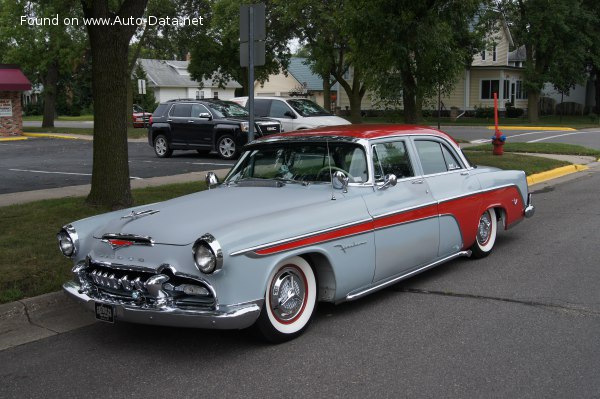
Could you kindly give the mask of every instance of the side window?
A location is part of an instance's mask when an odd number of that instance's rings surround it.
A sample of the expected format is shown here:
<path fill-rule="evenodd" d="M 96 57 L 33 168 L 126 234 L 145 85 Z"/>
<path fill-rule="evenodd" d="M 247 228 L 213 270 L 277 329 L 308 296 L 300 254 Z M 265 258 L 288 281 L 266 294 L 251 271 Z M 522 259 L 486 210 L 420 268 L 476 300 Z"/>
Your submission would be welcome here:
<path fill-rule="evenodd" d="M 395 142 L 391 142 L 376 144 L 373 147 L 373 157 L 375 176 L 375 181 L 382 181 L 386 174 L 394 174 L 398 179 L 415 176 L 414 174 L 408 153 L 406 149 L 406 145 L 404 141 L 397 141 Z"/>
<path fill-rule="evenodd" d="M 434 141 L 420 140 L 416 140 L 415 143 L 423 169 L 425 175 L 440 173 L 463 168 L 456 158 L 445 146 L 438 142 Z"/>
<path fill-rule="evenodd" d="M 271 110 L 270 108 L 269 116 L 275 118 L 288 118 L 290 117 L 285 115 L 286 112 L 292 112 L 290 109 L 284 102 L 275 100 L 271 102 Z"/>
<path fill-rule="evenodd" d="M 176 104 L 171 111 L 171 116 L 176 117 L 191 117 L 192 108 L 192 104 Z"/>
<path fill-rule="evenodd" d="M 194 104 L 192 105 L 191 116 L 194 118 L 198 118 L 201 113 L 210 113 L 209 111 L 206 107 L 201 104 Z"/>
<path fill-rule="evenodd" d="M 265 99 L 255 99 L 254 104 L 254 112 L 255 116 L 261 117 L 265 117 L 268 116 L 268 111 L 270 106 L 271 100 Z M 246 108 L 248 108 L 248 104 L 246 104 Z"/>

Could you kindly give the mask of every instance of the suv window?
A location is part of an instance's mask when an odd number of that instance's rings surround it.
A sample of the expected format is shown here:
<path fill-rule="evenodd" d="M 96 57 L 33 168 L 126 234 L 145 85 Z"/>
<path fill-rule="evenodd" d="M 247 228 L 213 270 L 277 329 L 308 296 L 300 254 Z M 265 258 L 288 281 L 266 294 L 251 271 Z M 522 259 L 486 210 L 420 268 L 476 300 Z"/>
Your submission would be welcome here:
<path fill-rule="evenodd" d="M 255 116 L 264 117 L 268 116 L 269 110 L 269 108 L 271 104 L 271 100 L 267 99 L 255 99 L 254 104 L 254 114 Z M 247 103 L 246 108 L 249 107 Z"/>
<path fill-rule="evenodd" d="M 387 174 L 394 174 L 398 179 L 415 176 L 414 174 L 410 159 L 406 149 L 406 145 L 404 141 L 396 141 L 377 144 L 373 145 L 373 157 L 375 176 L 375 181 L 383 181 L 384 176 Z"/>
<path fill-rule="evenodd" d="M 452 170 L 461 169 L 462 167 L 454 155 L 442 144 L 436 141 L 420 140 L 416 140 L 415 143 L 423 169 L 424 174 L 433 174 L 446 172 Z"/>
<path fill-rule="evenodd" d="M 153 115 L 154 117 L 158 117 L 163 116 L 163 115 L 166 111 L 168 107 L 168 104 L 160 104 L 154 112 Z"/>
<path fill-rule="evenodd" d="M 271 104 L 271 108 L 269 113 L 269 117 L 278 118 L 288 118 L 290 117 L 284 114 L 287 112 L 292 112 L 291 110 L 283 101 L 273 100 Z"/>
<path fill-rule="evenodd" d="M 191 114 L 193 118 L 198 118 L 201 113 L 208 113 L 210 114 L 209 110 L 203 105 L 201 104 L 193 104 Z"/>
<path fill-rule="evenodd" d="M 191 117 L 192 113 L 192 104 L 175 104 L 172 109 L 170 113 L 172 117 Z"/>

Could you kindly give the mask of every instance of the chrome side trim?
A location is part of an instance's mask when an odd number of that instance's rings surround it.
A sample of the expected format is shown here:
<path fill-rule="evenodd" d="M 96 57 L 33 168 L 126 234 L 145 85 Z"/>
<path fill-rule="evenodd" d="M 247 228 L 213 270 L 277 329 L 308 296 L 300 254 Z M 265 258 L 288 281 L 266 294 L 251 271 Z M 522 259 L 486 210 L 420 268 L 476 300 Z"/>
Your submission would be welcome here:
<path fill-rule="evenodd" d="M 402 210 L 393 211 L 373 216 L 374 221 L 375 220 L 380 219 L 386 217 L 395 215 L 407 212 L 424 208 L 434 205 L 438 205 L 440 201 L 435 201 L 431 202 L 419 205 L 401 209 Z"/>
<path fill-rule="evenodd" d="M 248 248 L 230 253 L 230 256 L 235 256 L 243 254 L 249 252 L 255 251 L 273 246 L 279 245 L 291 242 L 321 234 L 356 225 L 372 221 L 372 219 L 371 218 L 345 224 L 314 232 L 309 233 L 264 244 L 253 247 Z"/>
<path fill-rule="evenodd" d="M 384 288 L 394 284 L 402 280 L 446 262 L 459 257 L 465 256 L 469 257 L 472 251 L 468 250 L 466 251 L 462 251 L 441 259 L 432 263 L 428 264 L 417 269 L 399 276 L 391 278 L 391 279 L 366 288 L 361 290 L 349 293 L 346 297 L 346 300 L 349 301 L 357 299 L 373 292 Z"/>
<path fill-rule="evenodd" d="M 525 209 L 524 210 L 524 214 L 526 218 L 528 218 L 532 217 L 535 213 L 535 208 L 532 202 L 532 193 L 528 193 L 527 200 L 527 205 Z"/>
<path fill-rule="evenodd" d="M 121 219 L 131 218 L 135 220 L 136 219 L 140 217 L 152 215 L 161 212 L 158 210 L 153 210 L 150 209 L 146 210 L 137 212 L 133 211 L 129 214 L 121 217 Z"/>

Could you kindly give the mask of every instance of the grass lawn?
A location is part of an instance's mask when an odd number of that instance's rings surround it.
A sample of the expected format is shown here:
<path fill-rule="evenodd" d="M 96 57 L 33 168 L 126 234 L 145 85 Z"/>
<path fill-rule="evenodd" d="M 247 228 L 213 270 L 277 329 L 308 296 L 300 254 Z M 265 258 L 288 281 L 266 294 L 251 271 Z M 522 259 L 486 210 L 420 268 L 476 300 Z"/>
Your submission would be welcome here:
<path fill-rule="evenodd" d="M 29 133 L 52 133 L 59 134 L 64 133 L 68 134 L 93 135 L 93 128 L 70 128 L 56 127 L 52 128 L 32 127 L 24 127 L 24 132 Z M 147 137 L 147 129 L 143 128 L 135 128 L 129 127 L 127 133 L 129 138 L 143 138 Z"/>
<path fill-rule="evenodd" d="M 72 263 L 59 252 L 55 235 L 62 226 L 73 221 L 109 211 L 105 209 L 94 208 L 84 204 L 84 198 L 67 198 L 41 201 L 31 203 L 0 208 L 4 227 L 0 231 L 0 303 L 8 302 L 59 290 L 64 282 L 70 279 Z M 135 204 L 140 205 L 156 202 L 199 191 L 205 187 L 203 182 L 188 183 L 133 190 Z"/>
<path fill-rule="evenodd" d="M 8 302 L 59 290 L 64 282 L 70 279 L 72 263 L 59 252 L 55 236 L 62 226 L 72 221 L 108 211 L 84 205 L 84 198 L 64 198 L 66 199 L 46 200 L 27 204 L 10 206 L 0 208 L 4 226 L 0 231 L 0 303 Z M 490 151 L 464 151 L 473 164 L 494 166 L 505 169 L 524 169 L 528 175 L 566 165 L 567 162 L 509 153 L 499 156 L 493 156 Z M 203 182 L 188 183 L 133 190 L 136 205 L 140 205 L 164 200 L 205 189 Z"/>
<path fill-rule="evenodd" d="M 85 114 L 87 115 L 73 116 L 59 116 L 54 120 L 61 121 L 93 121 L 94 115 L 90 114 Z M 40 115 L 31 115 L 29 116 L 24 116 L 23 119 L 25 121 L 42 121 L 44 116 Z"/>
<path fill-rule="evenodd" d="M 527 153 L 554 154 L 589 156 L 600 157 L 600 151 L 593 149 L 577 145 L 554 143 L 511 143 L 509 142 L 504 145 L 504 152 Z M 486 144 L 482 145 L 465 147 L 469 151 L 490 151 L 491 147 L 491 144 Z"/>

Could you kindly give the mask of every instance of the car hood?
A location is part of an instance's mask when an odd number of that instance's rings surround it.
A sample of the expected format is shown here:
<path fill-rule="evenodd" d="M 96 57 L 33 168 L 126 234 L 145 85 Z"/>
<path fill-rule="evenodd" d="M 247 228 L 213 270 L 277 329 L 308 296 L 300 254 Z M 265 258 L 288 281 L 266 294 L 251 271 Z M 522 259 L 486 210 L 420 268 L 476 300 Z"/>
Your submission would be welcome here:
<path fill-rule="evenodd" d="M 314 127 L 326 126 L 345 125 L 351 124 L 350 122 L 340 117 L 332 115 L 326 115 L 322 116 L 314 116 L 301 118 L 298 122 L 307 125 Z"/>
<path fill-rule="evenodd" d="M 292 236 L 346 222 L 345 216 L 338 220 L 322 217 L 328 213 L 332 214 L 330 207 L 335 206 L 343 210 L 341 214 L 348 215 L 352 219 L 365 210 L 362 202 L 357 196 L 350 207 L 343 205 L 345 199 L 341 193 L 336 193 L 339 201 L 332 201 L 330 187 L 326 185 L 303 186 L 294 184 L 290 184 L 283 187 L 221 187 L 142 207 L 135 208 L 135 212 L 149 211 L 146 215 L 134 216 L 131 209 L 114 213 L 114 217 L 95 230 L 93 236 L 98 239 L 107 234 L 120 234 L 150 237 L 156 244 L 179 245 L 189 245 L 205 233 L 213 234 L 218 239 L 234 245 L 245 245 L 263 241 L 271 236 Z"/>

